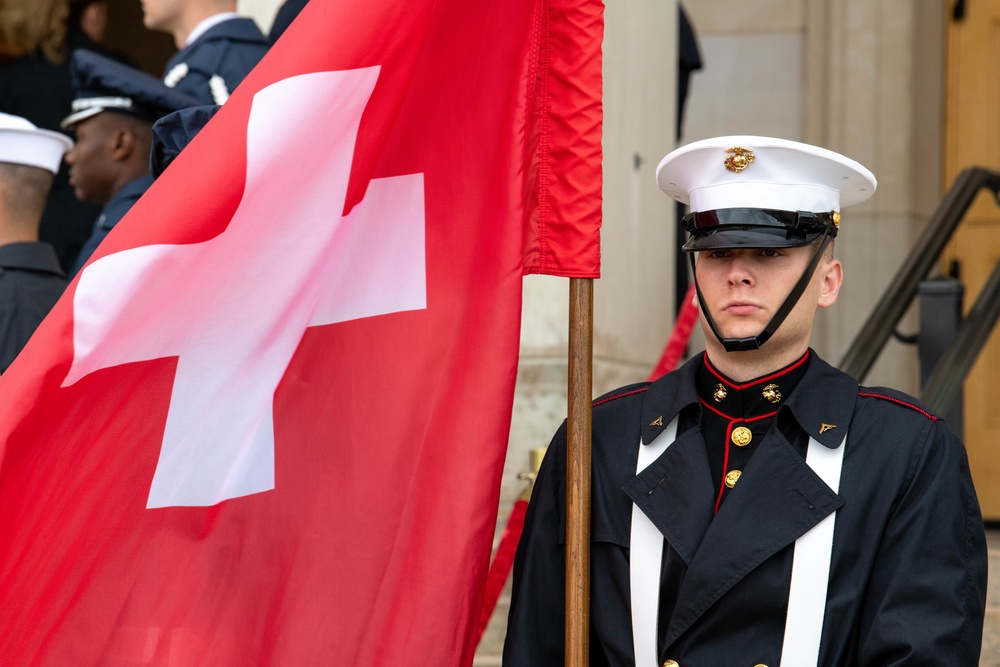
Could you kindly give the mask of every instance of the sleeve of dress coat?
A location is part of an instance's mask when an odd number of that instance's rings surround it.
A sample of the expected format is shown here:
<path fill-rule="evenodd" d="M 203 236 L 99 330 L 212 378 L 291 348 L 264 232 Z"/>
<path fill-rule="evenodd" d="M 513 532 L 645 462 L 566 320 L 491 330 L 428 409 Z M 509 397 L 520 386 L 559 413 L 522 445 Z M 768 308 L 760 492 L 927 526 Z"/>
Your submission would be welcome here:
<path fill-rule="evenodd" d="M 984 526 L 972 482 L 965 449 L 943 420 L 926 419 L 921 443 L 913 448 L 907 476 L 893 499 L 894 505 L 882 535 L 866 536 L 881 542 L 863 604 L 859 641 L 859 666 L 864 667 L 907 665 L 948 665 L 956 667 L 976 667 L 981 644 L 985 602 L 987 559 Z M 878 446 L 892 446 L 884 442 Z"/>
<path fill-rule="evenodd" d="M 512 589 L 507 631 L 503 652 L 503 665 L 513 667 L 562 665 L 564 661 L 565 607 L 565 553 L 563 511 L 564 497 L 566 423 L 557 432 L 548 448 L 534 485 L 514 563 Z"/>

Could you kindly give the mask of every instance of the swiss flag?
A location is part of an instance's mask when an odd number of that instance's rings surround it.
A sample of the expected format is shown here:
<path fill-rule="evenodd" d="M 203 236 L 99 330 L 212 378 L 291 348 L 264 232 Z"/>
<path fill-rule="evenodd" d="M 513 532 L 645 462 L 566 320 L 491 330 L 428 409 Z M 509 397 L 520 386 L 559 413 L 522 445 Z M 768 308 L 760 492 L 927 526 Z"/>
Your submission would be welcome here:
<path fill-rule="evenodd" d="M 214 118 L 107 238 L 0 383 L 0 665 L 225 665 L 470 665 L 494 527 L 518 354 L 521 275 L 532 272 L 595 278 L 599 268 L 600 172 L 600 49 L 603 4 L 598 0 L 434 0 L 313 1 Z"/>

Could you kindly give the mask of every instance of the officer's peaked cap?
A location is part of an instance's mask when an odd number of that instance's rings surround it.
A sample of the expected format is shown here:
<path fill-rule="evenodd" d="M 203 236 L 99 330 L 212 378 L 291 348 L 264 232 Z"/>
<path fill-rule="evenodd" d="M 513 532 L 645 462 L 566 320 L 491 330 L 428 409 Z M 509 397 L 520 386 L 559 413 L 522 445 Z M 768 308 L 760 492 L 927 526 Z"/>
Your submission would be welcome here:
<path fill-rule="evenodd" d="M 739 247 L 787 247 L 807 245 L 824 233 L 836 235 L 842 208 L 863 202 L 873 194 L 877 185 L 874 175 L 858 162 L 827 149 L 784 139 L 753 136 L 724 136 L 695 142 L 678 148 L 662 159 L 656 173 L 658 186 L 674 199 L 690 206 L 691 212 L 682 222 L 692 237 L 684 247 L 687 251 Z"/>
<path fill-rule="evenodd" d="M 197 99 L 168 87 L 159 79 L 147 73 L 85 49 L 78 49 L 72 53 L 71 70 L 75 98 L 72 104 L 72 111 L 61 123 L 61 127 L 68 128 L 103 111 L 113 111 L 130 115 L 152 122 L 170 112 L 200 103 Z"/>

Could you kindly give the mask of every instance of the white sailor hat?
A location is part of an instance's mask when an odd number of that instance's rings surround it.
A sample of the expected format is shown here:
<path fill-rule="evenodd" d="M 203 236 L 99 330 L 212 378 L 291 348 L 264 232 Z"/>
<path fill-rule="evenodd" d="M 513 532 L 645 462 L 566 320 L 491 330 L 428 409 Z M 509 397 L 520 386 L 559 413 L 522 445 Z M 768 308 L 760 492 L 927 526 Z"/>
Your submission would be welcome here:
<path fill-rule="evenodd" d="M 54 174 L 58 172 L 64 154 L 73 147 L 72 141 L 67 137 L 59 133 L 38 128 L 25 118 L 0 112 L 0 162 L 31 166 L 47 170 Z"/>
<path fill-rule="evenodd" d="M 86 49 L 78 49 L 72 54 L 71 65 L 72 81 L 76 96 L 72 103 L 72 112 L 62 120 L 61 127 L 67 128 L 104 111 L 112 111 L 134 116 L 152 122 L 169 113 L 185 107 L 200 104 L 198 100 L 182 92 L 168 87 L 158 78 Z"/>
<path fill-rule="evenodd" d="M 865 201 L 874 193 L 877 183 L 873 174 L 859 163 L 835 152 L 815 146 L 782 139 L 752 136 L 726 136 L 699 141 L 680 147 L 663 158 L 656 171 L 659 188 L 692 210 L 682 221 L 691 237 L 684 247 L 686 251 L 743 247 L 789 247 L 807 245 L 823 234 L 836 235 L 842 208 Z"/>

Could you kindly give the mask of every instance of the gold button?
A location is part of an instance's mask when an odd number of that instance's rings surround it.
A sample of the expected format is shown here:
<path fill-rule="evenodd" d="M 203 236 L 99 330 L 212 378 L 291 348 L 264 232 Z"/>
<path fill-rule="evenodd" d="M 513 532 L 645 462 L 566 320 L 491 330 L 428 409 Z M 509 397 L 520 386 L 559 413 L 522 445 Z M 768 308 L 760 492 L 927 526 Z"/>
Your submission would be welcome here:
<path fill-rule="evenodd" d="M 677 662 L 673 660 L 668 660 L 663 663 L 663 667 L 680 667 L 678 662 Z"/>
<path fill-rule="evenodd" d="M 732 470 L 726 474 L 725 479 L 725 483 L 727 487 L 731 489 L 735 486 L 741 475 L 741 470 Z"/>
<path fill-rule="evenodd" d="M 740 426 L 733 430 L 731 435 L 731 439 L 734 444 L 741 447 L 748 445 L 752 439 L 752 433 L 750 429 L 744 426 Z"/>
<path fill-rule="evenodd" d="M 768 667 L 768 666 L 762 663 L 759 663 L 754 666 L 755 667 Z"/>

